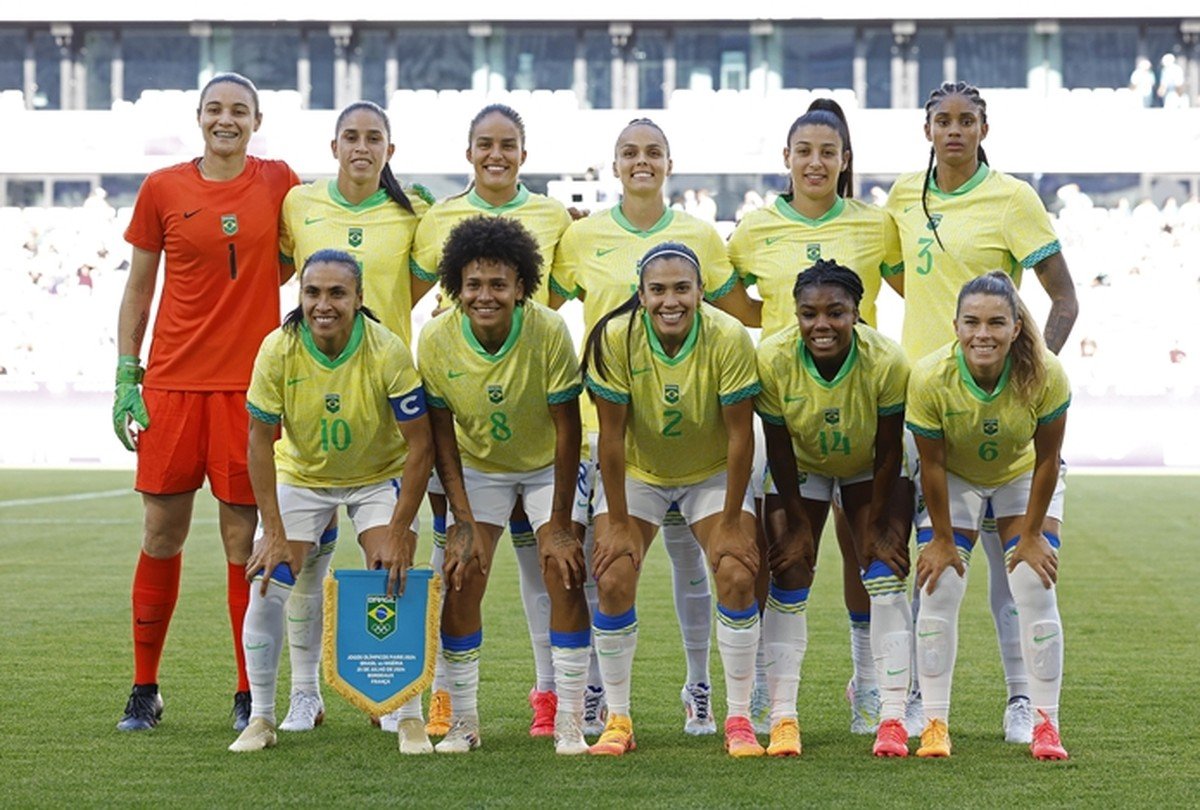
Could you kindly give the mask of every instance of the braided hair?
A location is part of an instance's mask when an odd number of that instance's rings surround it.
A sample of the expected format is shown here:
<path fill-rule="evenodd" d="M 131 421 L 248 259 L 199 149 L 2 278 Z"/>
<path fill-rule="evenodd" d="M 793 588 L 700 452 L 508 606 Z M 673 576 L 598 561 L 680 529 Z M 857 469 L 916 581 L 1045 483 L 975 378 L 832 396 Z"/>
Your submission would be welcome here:
<path fill-rule="evenodd" d="M 854 271 L 832 259 L 819 259 L 812 265 L 798 274 L 793 289 L 793 297 L 797 302 L 805 289 L 826 285 L 838 286 L 844 288 L 857 310 L 864 293 L 864 286 L 860 277 Z"/>
<path fill-rule="evenodd" d="M 931 92 L 924 106 L 927 126 L 931 121 L 934 109 L 948 96 L 960 95 L 967 99 L 978 111 L 982 123 L 987 124 L 987 106 L 977 87 L 962 81 L 944 82 Z M 930 215 L 927 204 L 928 190 L 935 163 L 935 148 L 931 145 L 926 173 L 922 187 L 921 204 L 929 228 L 934 234 L 939 246 L 945 250 L 938 233 L 938 222 Z M 981 163 L 989 163 L 981 143 L 977 148 L 977 160 Z"/>

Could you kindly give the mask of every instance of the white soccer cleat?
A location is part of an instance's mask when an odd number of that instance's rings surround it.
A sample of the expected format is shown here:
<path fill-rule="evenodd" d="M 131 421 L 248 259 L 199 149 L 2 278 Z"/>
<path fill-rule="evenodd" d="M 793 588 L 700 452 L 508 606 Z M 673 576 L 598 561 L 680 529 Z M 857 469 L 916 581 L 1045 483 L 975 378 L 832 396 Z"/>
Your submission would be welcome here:
<path fill-rule="evenodd" d="M 920 737 L 925 727 L 925 716 L 921 694 L 917 692 L 910 692 L 906 700 L 904 723 L 905 728 L 910 738 Z"/>
<path fill-rule="evenodd" d="M 392 733 L 398 733 L 399 725 L 401 721 L 400 710 L 398 709 L 378 718 L 380 729 L 385 732 Z"/>
<path fill-rule="evenodd" d="M 1006 706 L 1003 720 L 1004 738 L 1007 743 L 1032 744 L 1034 725 L 1034 715 L 1029 698 L 1024 696 L 1018 696 L 1011 699 Z"/>
<path fill-rule="evenodd" d="M 715 734 L 717 729 L 711 708 L 711 686 L 705 683 L 686 684 L 681 691 L 681 698 L 685 711 L 685 723 L 684 730 L 686 734 L 697 736 Z"/>
<path fill-rule="evenodd" d="M 434 750 L 433 746 L 425 729 L 425 723 L 421 717 L 408 717 L 400 720 L 398 726 L 399 753 L 406 755 L 413 755 L 432 754 Z"/>
<path fill-rule="evenodd" d="M 561 755 L 580 755 L 588 753 L 589 747 L 584 737 L 581 719 L 576 714 L 559 711 L 556 715 L 554 733 L 555 753 Z"/>
<path fill-rule="evenodd" d="M 457 754 L 466 753 L 480 747 L 481 743 L 478 717 L 474 715 L 456 717 L 446 735 L 434 748 L 438 754 Z"/>
<path fill-rule="evenodd" d="M 600 687 L 590 685 L 585 687 L 583 719 L 582 729 L 584 734 L 591 737 L 597 736 L 603 733 L 608 713 L 604 690 Z"/>
<path fill-rule="evenodd" d="M 862 691 L 855 689 L 855 680 L 851 679 L 846 688 L 846 698 L 850 703 L 852 712 L 850 726 L 851 733 L 858 735 L 874 735 L 878 727 L 881 708 L 881 696 L 878 689 L 873 689 Z"/>
<path fill-rule="evenodd" d="M 296 689 L 291 693 L 287 715 L 279 726 L 279 730 L 290 732 L 304 732 L 312 730 L 323 722 L 324 716 L 324 707 L 322 698 L 320 694 L 307 692 Z"/>
<path fill-rule="evenodd" d="M 227 749 L 232 752 L 250 752 L 263 750 L 275 746 L 277 741 L 274 724 L 263 717 L 253 717 L 239 736 Z"/>
<path fill-rule="evenodd" d="M 756 680 L 752 690 L 750 700 L 750 717 L 755 734 L 769 734 L 771 729 L 769 692 L 765 681 Z"/>

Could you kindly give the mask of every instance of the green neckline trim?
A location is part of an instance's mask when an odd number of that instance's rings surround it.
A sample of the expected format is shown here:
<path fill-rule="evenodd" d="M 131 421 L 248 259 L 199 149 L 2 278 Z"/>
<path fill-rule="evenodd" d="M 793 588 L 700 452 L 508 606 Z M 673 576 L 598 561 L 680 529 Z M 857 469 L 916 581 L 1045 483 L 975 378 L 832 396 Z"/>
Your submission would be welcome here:
<path fill-rule="evenodd" d="M 311 356 L 322 366 L 328 369 L 334 369 L 343 364 L 355 353 L 362 341 L 365 330 L 364 317 L 360 311 L 355 316 L 355 320 L 348 343 L 336 358 L 331 359 L 316 346 L 306 321 L 301 321 L 299 326 L 302 343 Z"/>
<path fill-rule="evenodd" d="M 694 313 L 693 323 L 688 335 L 679 351 L 675 357 L 671 357 L 666 354 L 658 337 L 653 329 L 649 313 L 643 309 L 642 316 L 644 326 L 652 352 L 659 360 L 670 366 L 676 365 L 683 361 L 692 351 L 697 341 L 701 318 L 698 311 Z"/>
<path fill-rule="evenodd" d="M 502 214 L 526 204 L 531 194 L 523 184 L 517 183 L 517 192 L 513 199 L 498 206 L 491 205 L 478 195 L 473 185 L 467 195 L 467 200 L 472 206 L 493 214 Z"/>
<path fill-rule="evenodd" d="M 620 203 L 610 209 L 614 220 L 621 228 L 630 233 L 643 238 L 657 233 L 665 229 L 672 223 L 675 213 L 674 209 L 666 207 L 662 215 L 655 224 L 646 230 L 639 229 L 630 222 L 623 213 Z"/>
<path fill-rule="evenodd" d="M 504 343 L 495 354 L 488 352 L 477 339 L 472 330 L 469 317 L 460 311 L 461 327 L 462 333 L 469 346 L 481 357 L 491 362 L 499 362 L 512 348 L 521 334 L 523 322 L 524 306 L 519 304 L 514 309 L 509 333 Z"/>
<path fill-rule="evenodd" d="M 336 180 L 328 180 L 327 185 L 328 195 L 336 204 L 352 212 L 362 212 L 378 206 L 390 199 L 385 189 L 381 188 L 358 204 L 350 203 L 338 189 Z"/>
<path fill-rule="evenodd" d="M 789 202 L 795 195 L 780 195 L 776 200 L 776 209 L 787 219 L 805 224 L 811 227 L 817 227 L 838 217 L 845 210 L 846 202 L 844 198 L 837 196 L 833 205 L 826 213 L 815 219 L 804 216 L 794 209 Z"/>
<path fill-rule="evenodd" d="M 930 174 L 928 188 L 934 195 L 944 199 L 964 195 L 980 185 L 990 172 L 989 168 L 986 163 L 981 162 L 973 176 L 957 189 L 951 192 L 941 191 L 936 182 L 936 168 Z"/>
<path fill-rule="evenodd" d="M 839 370 L 833 380 L 826 380 L 817 368 L 815 362 L 805 344 L 803 338 L 798 338 L 797 345 L 797 353 L 803 368 L 813 380 L 826 389 L 831 389 L 837 386 L 852 370 L 857 360 L 858 354 L 858 338 L 856 329 L 852 334 L 852 341 L 850 349 Z"/>
<path fill-rule="evenodd" d="M 986 403 L 994 401 L 1005 389 L 1010 376 L 1012 361 L 1011 354 L 1006 356 L 1003 369 L 994 391 L 990 394 L 982 389 L 975 381 L 966 363 L 960 344 L 955 344 L 955 356 L 960 377 L 969 392 L 981 402 Z"/>

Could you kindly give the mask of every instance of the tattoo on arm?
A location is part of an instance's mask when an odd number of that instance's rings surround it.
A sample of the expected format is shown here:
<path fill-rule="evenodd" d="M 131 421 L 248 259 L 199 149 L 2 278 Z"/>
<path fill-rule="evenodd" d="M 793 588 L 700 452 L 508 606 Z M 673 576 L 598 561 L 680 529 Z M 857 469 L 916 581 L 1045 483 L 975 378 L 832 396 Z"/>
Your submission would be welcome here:
<path fill-rule="evenodd" d="M 148 312 L 143 312 L 135 325 L 132 336 L 133 343 L 137 351 L 140 352 L 141 346 L 144 339 L 146 329 L 148 325 Z"/>
<path fill-rule="evenodd" d="M 1058 354 L 1066 342 L 1075 320 L 1074 314 L 1066 311 L 1059 307 L 1052 306 L 1044 328 L 1044 340 L 1048 349 L 1054 354 Z"/>

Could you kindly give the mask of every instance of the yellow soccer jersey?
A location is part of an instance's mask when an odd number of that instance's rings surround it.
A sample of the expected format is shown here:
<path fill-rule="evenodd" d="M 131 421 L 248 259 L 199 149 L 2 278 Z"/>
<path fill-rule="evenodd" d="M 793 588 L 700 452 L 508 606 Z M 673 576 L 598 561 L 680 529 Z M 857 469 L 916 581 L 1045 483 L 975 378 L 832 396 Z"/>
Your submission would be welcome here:
<path fill-rule="evenodd" d="M 863 281 L 864 293 L 860 306 L 860 317 L 869 325 L 876 324 L 876 301 L 883 277 L 897 271 L 901 261 L 899 242 L 884 210 L 857 200 L 839 198 L 830 211 L 818 219 L 809 219 L 796 212 L 785 197 L 779 196 L 773 205 L 746 214 L 731 236 L 727 247 L 730 260 L 746 285 L 755 284 L 764 303 L 762 335 L 764 339 L 796 322 L 793 288 L 797 275 L 819 259 L 835 260 L 856 272 Z"/>
<path fill-rule="evenodd" d="M 516 198 L 501 206 L 490 206 L 472 190 L 463 195 L 447 199 L 435 204 L 423 218 L 415 236 L 413 254 L 416 266 L 415 272 L 436 277 L 445 242 L 454 226 L 466 218 L 479 215 L 506 216 L 518 220 L 534 237 L 538 243 L 543 262 L 541 267 L 542 281 L 532 299 L 539 303 L 546 304 L 549 296 L 549 277 L 553 266 L 556 248 L 563 233 L 571 223 L 570 215 L 562 204 L 546 196 L 529 192 L 523 185 L 519 185 Z"/>
<path fill-rule="evenodd" d="M 305 323 L 294 330 L 276 329 L 265 338 L 258 352 L 247 397 L 247 408 L 256 420 L 283 426 L 282 438 L 275 443 L 275 460 L 279 482 L 309 488 L 363 486 L 402 476 L 408 449 L 396 421 L 420 417 L 425 411 L 423 386 L 406 345 L 386 327 L 358 315 L 347 347 L 337 359 L 331 360 L 316 347 Z"/>
<path fill-rule="evenodd" d="M 1006 271 L 1019 287 L 1023 268 L 1030 268 L 1061 249 L 1049 218 L 1035 191 L 1026 183 L 982 165 L 969 181 L 952 193 L 941 192 L 931 178 L 926 204 L 944 248 L 939 245 L 922 208 L 921 200 L 924 172 L 901 175 L 891 189 L 886 206 L 902 245 L 905 298 L 905 314 L 901 343 L 913 363 L 954 338 L 953 325 L 957 296 L 962 286 L 973 278 L 994 270 Z"/>
<path fill-rule="evenodd" d="M 616 317 L 606 324 L 602 347 L 606 373 L 590 367 L 586 382 L 593 395 L 630 408 L 625 441 L 627 474 L 637 479 L 657 486 L 684 486 L 702 481 L 727 468 L 728 435 L 720 409 L 758 394 L 753 344 L 746 329 L 734 318 L 710 306 L 701 305 L 688 338 L 674 358 L 665 355 L 643 309 Z M 628 335 L 631 316 L 634 320 L 632 333 Z"/>
<path fill-rule="evenodd" d="M 831 477 L 847 477 L 873 468 L 878 418 L 904 412 L 909 365 L 900 346 L 868 326 L 856 325 L 851 350 L 835 378 L 829 382 L 821 376 L 800 336 L 799 325 L 792 326 L 763 341 L 757 349 L 757 367 L 762 389 L 756 400 L 756 408 L 765 422 L 786 426 L 791 435 L 798 469 Z"/>
<path fill-rule="evenodd" d="M 986 487 L 1000 486 L 1033 469 L 1035 462 L 1033 439 L 1036 428 L 1061 417 L 1068 408 L 1071 396 L 1069 382 L 1058 359 L 1050 353 L 1045 354 L 1046 381 L 1035 403 L 1029 404 L 1021 401 L 1008 383 L 1010 370 L 1007 363 L 994 392 L 989 394 L 978 387 L 969 371 L 956 341 L 941 348 L 915 364 L 909 382 L 906 420 L 909 428 L 917 435 L 946 441 L 946 470 L 976 485 Z"/>
<path fill-rule="evenodd" d="M 737 279 L 726 255 L 724 243 L 713 226 L 685 213 L 668 208 L 658 222 L 647 231 L 638 230 L 623 215 L 618 205 L 571 224 L 559 244 L 551 277 L 551 287 L 562 297 L 569 299 L 583 295 L 585 335 L 589 334 L 601 317 L 627 301 L 638 288 L 638 261 L 652 247 L 666 241 L 679 242 L 693 248 L 699 259 L 706 300 L 714 301 L 728 293 Z M 599 430 L 594 407 L 588 402 L 583 409 L 585 429 L 591 432 Z"/>
<path fill-rule="evenodd" d="M 335 180 L 325 180 L 293 188 L 284 200 L 281 216 L 280 251 L 284 258 L 293 262 L 299 270 L 310 255 L 321 249 L 333 248 L 352 254 L 363 268 L 364 303 L 380 318 L 381 322 L 411 347 L 411 275 L 434 283 L 437 277 L 421 272 L 410 260 L 410 248 L 419 221 L 433 201 L 424 188 L 416 185 L 405 191 L 415 211 L 410 213 L 399 206 L 382 189 L 357 205 L 349 203 L 340 193 Z"/>
<path fill-rule="evenodd" d="M 579 366 L 565 321 L 556 312 L 530 301 L 514 310 L 513 325 L 508 338 L 497 354 L 488 354 L 473 334 L 468 317 L 455 307 L 425 325 L 418 346 L 419 365 L 424 377 L 430 406 L 448 409 L 454 413 L 459 449 L 463 465 L 484 472 L 524 472 L 543 468 L 553 464 L 557 437 L 547 408 L 579 397 L 582 391 Z"/>

